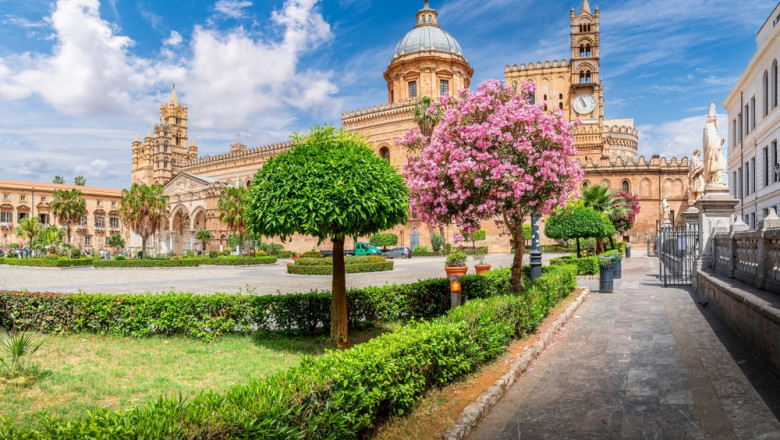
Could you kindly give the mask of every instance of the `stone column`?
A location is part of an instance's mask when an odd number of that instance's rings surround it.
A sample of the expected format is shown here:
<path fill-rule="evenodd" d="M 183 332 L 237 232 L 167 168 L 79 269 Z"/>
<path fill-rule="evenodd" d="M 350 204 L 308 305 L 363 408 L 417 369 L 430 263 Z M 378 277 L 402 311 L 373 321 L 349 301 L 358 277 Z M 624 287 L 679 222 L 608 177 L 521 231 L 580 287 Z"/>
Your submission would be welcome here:
<path fill-rule="evenodd" d="M 728 228 L 731 224 L 731 217 L 734 213 L 734 208 L 739 202 L 739 200 L 732 198 L 727 187 L 723 184 L 707 184 L 704 193 L 694 204 L 695 208 L 698 209 L 700 217 L 699 235 L 701 250 L 700 267 L 708 269 L 712 268 L 714 252 L 712 238 L 714 228 L 719 227 Z"/>

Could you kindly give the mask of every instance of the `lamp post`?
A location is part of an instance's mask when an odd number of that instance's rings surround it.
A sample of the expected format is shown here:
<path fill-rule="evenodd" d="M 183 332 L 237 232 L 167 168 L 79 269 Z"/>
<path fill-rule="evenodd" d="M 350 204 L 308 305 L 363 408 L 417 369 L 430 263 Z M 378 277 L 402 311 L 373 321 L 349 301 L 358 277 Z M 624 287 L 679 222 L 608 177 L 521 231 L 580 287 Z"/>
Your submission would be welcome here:
<path fill-rule="evenodd" d="M 536 213 L 533 213 L 531 217 L 532 242 L 532 246 L 530 254 L 531 278 L 533 280 L 538 278 L 541 276 L 542 258 L 542 253 L 539 247 L 539 243 L 540 239 L 539 234 L 538 217 Z"/>
<path fill-rule="evenodd" d="M 450 278 L 451 302 L 451 308 L 455 308 L 461 305 L 462 300 L 461 295 L 461 291 L 462 287 L 460 277 L 456 275 L 452 275 Z"/>

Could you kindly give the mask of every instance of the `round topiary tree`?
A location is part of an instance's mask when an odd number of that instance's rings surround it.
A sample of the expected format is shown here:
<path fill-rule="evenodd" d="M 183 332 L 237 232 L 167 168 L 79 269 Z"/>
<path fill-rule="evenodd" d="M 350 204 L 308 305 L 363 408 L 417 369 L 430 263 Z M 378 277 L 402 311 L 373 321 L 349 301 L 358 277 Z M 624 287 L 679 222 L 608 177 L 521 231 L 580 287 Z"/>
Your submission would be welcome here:
<path fill-rule="evenodd" d="M 251 184 L 246 213 L 247 228 L 253 234 L 271 237 L 278 236 L 284 241 L 296 233 L 317 237 L 320 242 L 330 239 L 333 245 L 333 269 L 331 319 L 331 336 L 340 348 L 348 348 L 348 321 L 343 250 L 345 238 L 373 234 L 406 222 L 408 210 L 408 191 L 402 177 L 366 143 L 364 138 L 356 134 L 326 126 L 314 128 L 307 136 L 294 136 L 294 145 L 291 150 L 270 159 L 256 174 Z"/>
<path fill-rule="evenodd" d="M 411 191 L 411 208 L 422 220 L 432 224 L 456 224 L 466 237 L 481 228 L 481 222 L 498 219 L 497 224 L 510 234 L 515 244 L 515 252 L 511 272 L 511 284 L 514 290 L 521 291 L 522 261 L 524 249 L 523 223 L 532 214 L 547 215 L 554 206 L 561 204 L 574 192 L 583 172 L 572 158 L 575 154 L 573 126 L 562 111 L 549 112 L 541 105 L 531 104 L 530 95 L 534 88 L 533 83 L 523 83 L 519 90 L 491 79 L 479 85 L 476 92 L 470 93 L 466 89 L 458 92 L 459 101 L 451 107 L 448 95 L 440 99 L 438 108 L 446 109 L 442 120 L 430 138 L 422 136 L 419 130 L 412 130 L 397 143 L 402 146 L 422 144 L 420 156 L 411 158 L 405 170 L 408 185 Z M 463 241 L 463 236 L 456 236 L 455 241 Z"/>
<path fill-rule="evenodd" d="M 545 235 L 549 238 L 562 240 L 563 239 L 576 239 L 577 247 L 577 257 L 581 258 L 580 238 L 604 238 L 615 234 L 615 229 L 610 220 L 602 214 L 591 208 L 583 206 L 583 202 L 579 201 L 578 202 L 570 203 L 564 208 L 559 208 L 552 212 L 545 225 Z"/>
<path fill-rule="evenodd" d="M 397 245 L 398 241 L 398 237 L 396 234 L 388 233 L 383 233 L 372 236 L 369 240 L 371 244 L 377 247 L 383 247 L 383 251 L 387 251 L 387 246 L 393 246 Z"/>

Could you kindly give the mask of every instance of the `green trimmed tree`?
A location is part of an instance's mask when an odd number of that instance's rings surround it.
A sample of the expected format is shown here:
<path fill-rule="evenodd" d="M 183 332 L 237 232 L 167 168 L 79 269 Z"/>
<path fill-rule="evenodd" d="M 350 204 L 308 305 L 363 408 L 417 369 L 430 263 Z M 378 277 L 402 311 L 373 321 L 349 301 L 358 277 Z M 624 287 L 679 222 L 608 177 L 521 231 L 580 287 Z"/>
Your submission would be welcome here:
<path fill-rule="evenodd" d="M 55 225 L 50 225 L 41 228 L 36 235 L 31 244 L 31 248 L 38 250 L 44 250 L 51 254 L 56 254 L 58 247 L 63 244 L 63 240 L 64 231 Z"/>
<path fill-rule="evenodd" d="M 72 232 L 72 225 L 77 225 L 86 213 L 86 202 L 81 191 L 75 188 L 70 190 L 60 189 L 54 191 L 51 204 L 52 213 L 60 224 L 66 226 L 67 244 L 71 244 Z"/>
<path fill-rule="evenodd" d="M 477 241 L 481 241 L 486 239 L 486 230 L 483 228 L 480 229 L 470 234 L 469 238 L 472 243 L 472 247 L 475 251 L 476 249 L 476 243 Z"/>
<path fill-rule="evenodd" d="M 295 135 L 293 149 L 270 159 L 257 173 L 252 181 L 246 212 L 248 229 L 251 234 L 288 239 L 295 233 L 317 237 L 320 243 L 329 239 L 333 246 L 333 264 L 331 322 L 330 334 L 340 349 L 348 347 L 348 325 L 344 257 L 344 238 L 369 235 L 390 229 L 406 221 L 408 212 L 408 190 L 403 178 L 386 161 L 379 157 L 360 135 L 328 126 L 322 127 L 317 126 L 306 136 Z"/>
<path fill-rule="evenodd" d="M 106 245 L 107 245 L 116 251 L 125 247 L 125 241 L 119 233 L 115 233 L 108 237 L 106 241 Z"/>
<path fill-rule="evenodd" d="M 604 185 L 591 185 L 582 189 L 582 201 L 585 207 L 591 208 L 607 217 L 614 227 L 615 222 L 622 216 L 630 212 L 625 205 L 625 200 L 619 197 L 616 198 L 610 188 Z M 596 237 L 597 253 L 603 253 L 605 249 L 603 238 L 612 238 L 616 231 L 609 235 L 602 237 Z"/>
<path fill-rule="evenodd" d="M 150 186 L 143 183 L 132 183 L 130 190 L 123 189 L 119 212 L 123 222 L 142 238 L 142 251 L 141 258 L 147 257 L 146 246 L 148 238 L 157 232 L 166 220 L 169 213 L 168 206 L 168 196 L 164 194 L 162 185 L 154 184 Z"/>
<path fill-rule="evenodd" d="M 569 203 L 566 208 L 558 208 L 554 210 L 548 218 L 545 227 L 545 235 L 549 238 L 562 240 L 567 239 L 575 239 L 577 244 L 577 257 L 581 258 L 580 238 L 594 238 L 601 239 L 615 234 L 615 228 L 606 216 L 591 208 L 583 206 L 582 202 L 579 202 Z"/>
<path fill-rule="evenodd" d="M 369 240 L 371 244 L 377 247 L 383 247 L 383 251 L 387 251 L 387 246 L 393 246 L 397 245 L 398 241 L 398 237 L 396 234 L 388 233 L 383 233 L 372 236 Z"/>
<path fill-rule="evenodd" d="M 434 252 L 438 252 L 441 250 L 445 243 L 445 241 L 442 235 L 436 232 L 432 233 L 431 232 L 430 240 L 432 249 Z"/>

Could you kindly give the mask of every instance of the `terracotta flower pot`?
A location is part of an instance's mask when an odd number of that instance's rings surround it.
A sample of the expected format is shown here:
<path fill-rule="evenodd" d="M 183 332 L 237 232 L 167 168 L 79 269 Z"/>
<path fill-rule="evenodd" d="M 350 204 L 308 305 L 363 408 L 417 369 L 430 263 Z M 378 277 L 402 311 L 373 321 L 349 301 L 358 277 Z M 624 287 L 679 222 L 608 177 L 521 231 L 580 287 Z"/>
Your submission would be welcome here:
<path fill-rule="evenodd" d="M 481 274 L 490 270 L 491 266 L 490 264 L 485 264 L 481 265 L 475 264 L 474 267 L 477 274 Z"/>
<path fill-rule="evenodd" d="M 468 268 L 467 266 L 445 266 L 445 270 L 448 280 L 451 276 L 456 275 L 460 277 L 461 277 L 466 275 Z"/>

